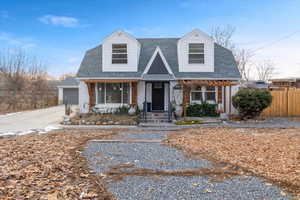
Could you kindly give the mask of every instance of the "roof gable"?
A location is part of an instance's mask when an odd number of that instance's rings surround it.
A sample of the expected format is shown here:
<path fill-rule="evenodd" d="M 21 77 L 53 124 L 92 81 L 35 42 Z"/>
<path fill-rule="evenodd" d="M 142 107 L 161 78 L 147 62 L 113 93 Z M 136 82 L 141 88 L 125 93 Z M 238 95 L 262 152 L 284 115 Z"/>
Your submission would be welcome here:
<path fill-rule="evenodd" d="M 143 73 L 144 74 L 173 74 L 173 73 L 160 48 L 157 46 L 154 52 L 145 69 Z"/>

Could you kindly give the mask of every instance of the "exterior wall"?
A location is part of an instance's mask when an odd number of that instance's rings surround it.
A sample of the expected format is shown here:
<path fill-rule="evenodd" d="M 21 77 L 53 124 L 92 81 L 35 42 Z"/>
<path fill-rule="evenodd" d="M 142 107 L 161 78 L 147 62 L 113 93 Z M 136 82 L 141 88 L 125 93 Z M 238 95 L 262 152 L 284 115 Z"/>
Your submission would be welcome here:
<path fill-rule="evenodd" d="M 122 31 L 117 31 L 103 41 L 102 55 L 102 59 L 103 71 L 106 72 L 137 72 L 138 68 L 138 60 L 140 52 L 140 43 L 134 38 L 126 33 Z M 112 64 L 112 44 L 116 44 L 119 43 L 127 43 L 128 63 L 126 64 Z"/>
<path fill-rule="evenodd" d="M 138 90 L 137 94 L 138 92 L 137 100 L 139 109 L 142 110 L 143 108 L 144 99 L 145 91 L 145 82 L 143 81 L 139 81 L 137 85 L 137 92 Z"/>
<path fill-rule="evenodd" d="M 181 90 L 175 89 L 174 91 L 174 86 L 179 83 L 176 81 L 171 81 L 171 92 L 170 92 L 172 96 L 171 95 L 171 100 L 172 104 L 174 101 L 176 105 L 181 105 L 183 102 L 183 92 L 182 88 Z"/>
<path fill-rule="evenodd" d="M 63 104 L 63 88 L 59 87 L 61 88 L 58 88 L 58 103 L 59 105 Z"/>
<path fill-rule="evenodd" d="M 238 114 L 238 111 L 233 107 L 232 102 L 232 98 L 231 100 L 232 96 L 233 96 L 238 92 L 239 88 L 239 86 L 237 85 L 235 86 L 231 86 L 231 97 L 230 94 L 230 88 L 228 85 L 225 90 L 226 92 L 226 113 L 228 114 L 232 113 L 230 114 Z"/>
<path fill-rule="evenodd" d="M 214 72 L 214 43 L 213 39 L 201 31 L 195 30 L 183 37 L 178 41 L 178 45 L 177 50 L 178 54 L 179 72 Z M 189 43 L 204 43 L 204 64 L 189 64 L 188 61 L 188 56 L 189 48 L 188 50 Z"/>
<path fill-rule="evenodd" d="M 89 101 L 88 89 L 86 83 L 82 81 L 80 81 L 79 84 L 79 109 L 81 113 L 86 113 L 90 110 L 89 109 L 88 107 Z"/>

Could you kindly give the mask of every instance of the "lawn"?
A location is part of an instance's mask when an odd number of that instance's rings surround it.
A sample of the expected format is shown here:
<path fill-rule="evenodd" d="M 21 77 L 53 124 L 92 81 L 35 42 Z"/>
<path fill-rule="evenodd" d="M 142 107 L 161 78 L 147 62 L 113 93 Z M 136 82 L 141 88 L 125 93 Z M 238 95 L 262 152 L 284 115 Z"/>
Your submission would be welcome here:
<path fill-rule="evenodd" d="M 0 199 L 49 199 L 53 200 L 60 199 L 101 199 L 106 200 L 113 199 L 112 195 L 106 191 L 106 187 L 102 182 L 101 177 L 97 177 L 88 169 L 86 160 L 81 154 L 87 141 L 91 139 L 107 139 L 117 134 L 119 130 L 80 130 L 62 131 L 54 131 L 47 134 L 38 135 L 36 134 L 30 134 L 21 136 L 5 138 L 0 139 Z"/>
<path fill-rule="evenodd" d="M 266 179 L 268 183 L 276 184 L 284 189 L 297 195 L 300 195 L 300 129 L 282 129 L 234 128 L 192 128 L 169 135 L 165 143 L 172 146 L 182 149 L 189 155 L 199 156 L 215 162 L 226 163 L 233 165 L 244 170 L 244 171 Z"/>

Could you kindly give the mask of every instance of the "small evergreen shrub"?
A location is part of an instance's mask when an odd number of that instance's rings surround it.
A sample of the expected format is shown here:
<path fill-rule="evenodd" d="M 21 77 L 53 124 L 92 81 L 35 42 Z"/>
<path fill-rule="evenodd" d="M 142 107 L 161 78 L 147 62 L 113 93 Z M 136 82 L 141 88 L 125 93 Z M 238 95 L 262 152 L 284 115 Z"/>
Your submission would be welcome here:
<path fill-rule="evenodd" d="M 127 106 L 122 106 L 118 108 L 113 112 L 113 114 L 120 115 L 128 115 L 129 107 Z"/>
<path fill-rule="evenodd" d="M 188 105 L 187 110 L 187 116 L 192 117 L 215 117 L 219 116 L 219 115 L 217 111 L 217 104 L 210 104 L 206 102 L 201 103 L 203 104 L 192 104 Z"/>
<path fill-rule="evenodd" d="M 234 107 L 239 111 L 239 116 L 243 119 L 252 119 L 259 116 L 263 110 L 269 106 L 272 102 L 272 97 L 269 91 L 265 90 L 257 89 L 245 89 L 238 91 L 232 98 L 232 102 Z"/>

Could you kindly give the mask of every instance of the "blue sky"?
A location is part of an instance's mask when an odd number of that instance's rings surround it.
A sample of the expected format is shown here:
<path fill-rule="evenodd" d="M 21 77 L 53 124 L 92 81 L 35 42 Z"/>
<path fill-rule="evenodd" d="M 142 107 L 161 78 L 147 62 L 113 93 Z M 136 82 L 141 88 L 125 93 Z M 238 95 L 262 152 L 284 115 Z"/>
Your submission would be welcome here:
<path fill-rule="evenodd" d="M 273 60 L 277 69 L 277 76 L 300 76 L 300 0 L 294 0 L 200 0 L 97 0 L 51 0 L 46 1 L 32 0 L 2 0 L 0 7 L 0 48 L 21 47 L 42 58 L 47 64 L 49 73 L 55 76 L 70 72 L 76 72 L 85 51 L 101 43 L 104 38 L 115 30 L 120 29 L 127 31 L 136 37 L 180 37 L 195 28 L 202 30 L 210 34 L 211 27 L 231 25 L 237 28 L 234 39 L 240 47 L 254 49 L 267 45 L 267 47 L 256 52 L 254 62 L 269 59 Z M 281 39 L 286 38 L 271 45 L 268 44 Z M 287 38 L 290 34 L 294 34 Z"/>

